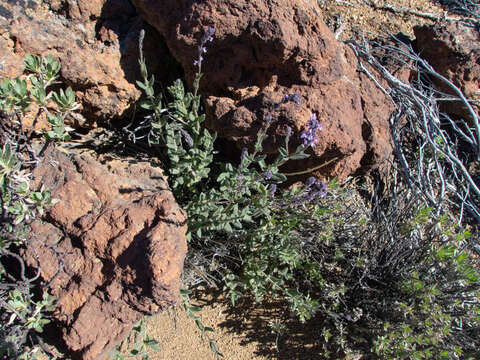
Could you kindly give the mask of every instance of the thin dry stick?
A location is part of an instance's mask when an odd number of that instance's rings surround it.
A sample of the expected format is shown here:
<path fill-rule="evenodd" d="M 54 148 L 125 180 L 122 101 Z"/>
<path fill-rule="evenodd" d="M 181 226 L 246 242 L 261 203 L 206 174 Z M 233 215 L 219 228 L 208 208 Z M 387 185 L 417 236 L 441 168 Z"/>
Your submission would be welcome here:
<path fill-rule="evenodd" d="M 314 171 L 322 168 L 326 166 L 339 159 L 339 157 L 336 157 L 328 161 L 327 162 L 312 168 L 306 169 L 307 170 L 291 173 L 284 173 L 285 176 L 291 176 L 302 175 L 310 173 Z"/>
<path fill-rule="evenodd" d="M 442 15 L 433 13 L 423 12 L 406 8 L 398 7 L 389 4 L 379 5 L 374 1 L 371 1 L 370 4 L 375 10 L 381 10 L 391 12 L 395 14 L 411 15 L 436 21 L 441 21 L 439 20 L 448 21 L 476 23 L 479 23 L 478 19 L 466 17 L 455 17 L 447 16 L 448 12 L 446 10 Z"/>
<path fill-rule="evenodd" d="M 404 83 L 392 75 L 371 53 L 369 44 L 364 40 L 362 44 L 354 42 L 349 43 L 358 58 L 360 68 L 392 101 L 399 111 L 390 119 L 391 134 L 398 159 L 408 184 L 417 189 L 419 195 L 423 196 L 427 205 L 436 209 L 437 215 L 443 211 L 444 206 L 454 204 L 460 213 L 456 220 L 461 224 L 464 209 L 467 209 L 472 216 L 480 220 L 480 210 L 478 202 L 480 195 L 480 189 L 467 168 L 467 164 L 459 149 L 458 139 L 462 139 L 471 146 L 471 154 L 479 160 L 480 154 L 480 121 L 470 102 L 454 84 L 436 71 L 424 60 L 406 46 L 401 47 L 377 45 L 388 52 L 393 58 L 404 58 L 400 61 L 419 74 L 425 74 L 444 82 L 456 96 L 456 100 L 467 108 L 469 113 L 468 126 L 466 121 L 459 121 L 460 126 L 448 117 L 439 112 L 436 97 L 437 91 L 421 81 L 422 77 L 418 76 L 416 85 Z M 406 139 L 414 140 L 417 145 L 417 156 L 407 156 L 403 144 Z M 386 81 L 389 87 L 381 86 L 371 71 L 373 67 Z M 452 124 L 453 135 L 444 129 L 444 124 Z M 365 66 L 364 61 L 370 66 Z"/>

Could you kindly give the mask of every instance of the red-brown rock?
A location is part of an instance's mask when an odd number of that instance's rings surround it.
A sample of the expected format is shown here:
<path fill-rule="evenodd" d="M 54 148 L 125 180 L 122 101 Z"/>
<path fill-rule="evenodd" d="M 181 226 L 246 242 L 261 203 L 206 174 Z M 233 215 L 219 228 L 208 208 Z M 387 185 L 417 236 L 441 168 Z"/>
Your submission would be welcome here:
<path fill-rule="evenodd" d="M 265 117 L 276 103 L 287 93 L 298 93 L 303 101 L 300 106 L 293 104 L 282 105 L 275 115 L 276 121 L 271 129 L 271 137 L 265 144 L 267 153 L 273 153 L 281 142 L 287 125 L 292 127 L 297 134 L 305 128 L 311 113 L 316 113 L 324 128 L 314 152 L 314 156 L 307 161 L 292 165 L 292 169 L 304 170 L 335 159 L 333 163 L 315 172 L 319 176 L 337 176 L 342 178 L 361 170 L 368 170 L 385 160 L 391 153 L 388 126 L 388 117 L 392 109 L 386 97 L 365 77 L 360 77 L 357 71 L 357 60 L 349 47 L 337 41 L 322 20 L 317 2 L 312 0 L 302 1 L 279 0 L 274 2 L 264 0 L 252 2 L 245 0 L 211 0 L 196 2 L 185 0 L 169 0 L 155 1 L 133 0 L 134 4 L 147 21 L 163 35 L 170 50 L 185 70 L 188 81 L 192 84 L 196 69 L 192 63 L 197 56 L 197 47 L 204 30 L 211 26 L 216 29 L 215 39 L 208 47 L 202 69 L 201 91 L 206 97 L 208 121 L 207 126 L 219 132 L 220 136 L 235 141 L 238 147 L 252 146 Z"/>
<path fill-rule="evenodd" d="M 134 8 L 127 0 L 121 1 L 102 0 L 90 1 L 49 1 L 50 10 L 33 2 L 31 8 L 25 8 L 8 2 L 0 5 L 0 75 L 11 77 L 20 75 L 23 69 L 23 58 L 25 54 L 44 55 L 54 55 L 62 64 L 61 79 L 66 86 L 72 86 L 82 107 L 81 112 L 87 120 L 87 124 L 93 125 L 97 122 L 120 117 L 137 101 L 141 94 L 134 82 L 140 78 L 138 62 L 138 39 L 140 30 L 147 26 L 136 13 Z M 159 38 L 150 31 L 146 36 L 144 49 L 149 60 L 149 69 L 154 72 L 162 70 L 161 54 L 164 49 Z M 154 49 L 156 56 L 148 56 Z"/>
<path fill-rule="evenodd" d="M 418 26 L 414 28 L 416 39 L 416 46 L 419 53 L 438 73 L 445 77 L 461 90 L 468 99 L 478 101 L 472 105 L 479 116 L 480 114 L 480 65 L 480 34 L 477 28 L 471 25 L 459 22 L 446 22 L 433 25 Z M 440 102 L 442 111 L 456 118 L 471 119 L 466 107 L 457 101 Z M 439 79 L 432 79 L 440 90 L 447 94 L 456 96 L 450 87 L 444 82 Z"/>
<path fill-rule="evenodd" d="M 42 161 L 33 174 L 35 183 L 52 190 L 52 198 L 60 200 L 47 211 L 46 222 L 36 221 L 32 226 L 33 238 L 26 252 L 28 264 L 40 268 L 44 284 L 50 282 L 50 292 L 58 298 L 58 304 L 55 319 L 62 327 L 64 343 L 75 359 L 101 359 L 129 333 L 135 323 L 145 314 L 153 314 L 176 302 L 179 289 L 179 281 L 186 252 L 186 218 L 169 190 L 161 170 L 151 167 L 149 163 L 124 160 L 96 159 L 86 154 L 65 154 L 50 147 Z"/>

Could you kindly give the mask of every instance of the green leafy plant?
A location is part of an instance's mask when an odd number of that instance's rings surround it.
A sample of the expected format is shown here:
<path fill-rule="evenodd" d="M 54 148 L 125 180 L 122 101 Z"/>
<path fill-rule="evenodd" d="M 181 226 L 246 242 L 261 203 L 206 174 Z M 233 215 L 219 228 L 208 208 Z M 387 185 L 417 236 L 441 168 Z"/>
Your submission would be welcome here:
<path fill-rule="evenodd" d="M 39 273 L 32 277 L 27 276 L 23 260 L 18 254 L 18 248 L 28 240 L 28 223 L 39 214 L 43 214 L 43 209 L 51 204 L 52 200 L 49 191 L 42 189 L 36 192 L 30 190 L 28 173 L 22 169 L 22 165 L 11 144 L 6 143 L 0 153 L 0 187 L 2 206 L 0 228 L 0 261 L 0 278 L 0 306 L 3 311 L 1 318 L 3 330 L 0 339 L 0 355 L 10 358 L 32 359 L 40 352 L 38 346 L 33 345 L 36 334 L 42 332 L 44 326 L 51 321 L 45 315 L 53 310 L 55 298 L 44 291 L 41 300 L 36 300 L 32 290 Z M 9 260 L 17 263 L 20 269 L 20 273 L 17 277 L 5 267 L 4 262 Z"/>
<path fill-rule="evenodd" d="M 27 112 L 32 110 L 36 111 L 35 117 L 35 122 L 42 113 L 45 113 L 48 121 L 52 126 L 52 130 L 48 131 L 44 134 L 45 138 L 50 141 L 67 141 L 71 138 L 68 133 L 71 129 L 65 126 L 64 120 L 70 114 L 77 110 L 80 105 L 75 100 L 75 93 L 69 86 L 65 91 L 61 88 L 58 92 L 48 89 L 53 85 L 57 84 L 60 68 L 60 63 L 53 56 L 41 57 L 27 54 L 24 61 L 25 65 L 25 73 L 29 73 L 25 79 L 18 78 L 14 79 L 3 78 L 0 84 L 0 111 L 14 114 L 17 122 L 21 124 L 23 117 Z M 51 106 L 55 106 L 54 110 L 51 110 Z M 32 108 L 33 104 L 37 108 Z M 11 115 L 10 119 L 15 119 Z"/>
<path fill-rule="evenodd" d="M 271 331 L 275 336 L 275 347 L 277 351 L 278 354 L 279 350 L 279 338 L 284 335 L 287 330 L 288 330 L 285 324 L 284 324 L 278 319 L 274 321 L 270 321 L 268 325 L 270 326 Z"/>
<path fill-rule="evenodd" d="M 263 145 L 270 127 L 276 120 L 276 111 L 287 102 L 301 103 L 297 94 L 287 94 L 267 112 L 255 143 L 251 149 L 243 149 L 239 163 L 214 163 L 213 144 L 215 137 L 201 127 L 203 120 L 199 91 L 202 61 L 206 43 L 213 35 L 214 29 L 207 29 L 200 42 L 198 59 L 194 61 L 198 69 L 192 92 L 186 92 L 181 81 L 168 88 L 167 96 L 154 95 L 154 77 L 149 78 L 142 56 L 140 61 L 143 79 L 138 85 L 145 91 L 146 99 L 142 107 L 155 113 L 148 118 L 152 130 L 147 137 L 162 148 L 174 194 L 188 214 L 188 238 L 190 249 L 186 262 L 186 271 L 191 267 L 205 279 L 221 284 L 234 305 L 247 293 L 260 302 L 267 298 L 283 300 L 301 323 L 315 317 L 321 319 L 318 331 L 323 337 L 323 357 L 341 357 L 362 354 L 368 358 L 383 358 L 454 359 L 471 356 L 478 347 L 480 299 L 478 263 L 472 260 L 468 233 L 460 229 L 453 229 L 446 218 L 424 205 L 420 194 L 394 187 L 382 197 L 374 197 L 376 206 L 370 207 L 358 200 L 352 190 L 345 189 L 332 180 L 327 184 L 309 177 L 302 186 L 281 187 L 288 180 L 281 170 L 283 164 L 308 158 L 309 147 L 314 145 L 321 127 L 314 112 L 311 117 L 307 128 L 299 134 L 292 134 L 291 128 L 285 127 L 285 142 L 279 147 L 277 157 L 263 154 Z M 279 337 L 287 331 L 287 325 L 278 319 L 270 325 L 276 336 L 277 350 Z M 185 308 L 195 320 L 196 308 Z"/>
<path fill-rule="evenodd" d="M 188 198 L 193 193 L 198 193 L 200 189 L 196 187 L 203 180 L 208 178 L 214 153 L 213 146 L 216 136 L 201 126 L 205 119 L 205 114 L 200 115 L 200 96 L 185 91 L 182 81 L 178 80 L 171 86 L 167 88 L 171 101 L 163 108 L 161 95 L 154 96 L 154 75 L 149 78 L 142 52 L 142 38 L 140 44 L 140 65 L 143 81 L 137 81 L 137 85 L 145 92 L 146 98 L 141 104 L 142 108 L 154 111 L 151 126 L 153 130 L 151 140 L 151 144 L 160 144 L 166 147 L 166 154 L 170 162 L 169 169 L 170 184 L 173 188 L 178 199 Z"/>
<path fill-rule="evenodd" d="M 165 147 L 170 181 L 174 194 L 187 211 L 189 222 L 188 238 L 192 246 L 204 246 L 216 237 L 221 235 L 229 245 L 236 243 L 235 255 L 243 262 L 239 268 L 221 275 L 233 303 L 241 292 L 251 291 L 259 302 L 265 295 L 274 293 L 283 294 L 302 321 L 309 319 L 318 307 L 316 301 L 302 291 L 288 285 L 298 271 L 302 271 L 307 260 L 301 253 L 297 235 L 294 229 L 299 219 L 289 214 L 315 199 L 326 195 L 326 184 L 310 178 L 305 187 L 297 187 L 276 196 L 277 186 L 288 178 L 278 169 L 287 162 L 301 160 L 308 157 L 306 150 L 315 143 L 317 134 L 321 127 L 314 113 L 309 122 L 309 128 L 301 133 L 302 143 L 292 148 L 292 131 L 287 127 L 284 146 L 280 147 L 277 158 L 269 162 L 263 152 L 263 144 L 275 115 L 273 111 L 264 118 L 265 123 L 251 153 L 244 148 L 239 167 L 228 163 L 214 165 L 221 170 L 214 182 L 209 178 L 213 164 L 213 144 L 216 136 L 201 127 L 206 115 L 200 115 L 200 97 L 198 93 L 201 76 L 201 68 L 205 46 L 214 33 L 214 29 L 207 29 L 199 46 L 199 56 L 195 63 L 199 68 L 194 83 L 193 93 L 185 92 L 182 81 L 178 80 L 167 89 L 171 100 L 166 107 L 162 108 L 162 97 L 154 95 L 154 77 L 149 77 L 142 55 L 139 60 L 143 81 L 136 84 L 145 91 L 146 99 L 142 104 L 142 108 L 155 111 L 151 117 L 152 139 Z M 288 94 L 278 102 L 277 107 L 291 101 L 300 103 L 300 96 Z"/>
<path fill-rule="evenodd" d="M 471 358 L 474 354 L 478 345 L 478 326 L 480 319 L 480 277 L 478 268 L 471 259 L 468 251 L 464 247 L 469 232 L 453 233 L 448 230 L 448 225 L 443 221 L 436 226 L 441 227 L 434 234 L 443 239 L 439 245 L 433 245 L 422 265 L 413 267 L 409 277 L 403 282 L 401 290 L 402 298 L 396 303 L 395 310 L 401 317 L 397 323 L 384 323 L 384 335 L 379 336 L 375 343 L 375 353 L 389 359 L 409 358 L 418 359 L 448 359 Z M 414 223 L 429 224 L 432 216 L 426 217 L 430 209 L 421 209 L 413 220 Z"/>
<path fill-rule="evenodd" d="M 0 117 L 4 123 L 0 133 L 0 197 L 0 302 L 2 331 L 0 337 L 0 356 L 6 358 L 33 359 L 46 351 L 39 335 L 50 321 L 49 314 L 55 308 L 55 298 L 48 293 L 48 289 L 39 289 L 38 281 L 41 269 L 28 269 L 19 253 L 30 239 L 29 223 L 44 213 L 44 209 L 54 203 L 49 190 L 42 187 L 36 191 L 31 189 L 31 172 L 38 160 L 30 141 L 34 131 L 27 135 L 24 130 L 23 120 L 27 112 L 34 111 L 34 122 L 44 112 L 52 125 L 52 130 L 43 135 L 49 141 L 61 141 L 69 139 L 68 129 L 64 124 L 65 117 L 78 108 L 73 91 L 69 88 L 61 92 L 48 91 L 50 86 L 55 85 L 61 65 L 52 57 L 39 57 L 29 55 L 25 56 L 25 72 L 29 73 L 25 78 L 9 79 L 2 79 L 0 83 Z"/>
<path fill-rule="evenodd" d="M 159 351 L 158 342 L 150 336 L 148 335 L 147 330 L 145 326 L 144 320 L 142 319 L 134 326 L 130 335 L 128 339 L 124 340 L 120 346 L 110 352 L 111 359 L 117 360 L 134 359 L 149 360 L 148 350 L 149 348 L 155 351 Z M 128 351 L 122 351 L 122 348 L 128 348 Z"/>
<path fill-rule="evenodd" d="M 191 304 L 190 294 L 191 296 L 191 290 L 184 289 L 180 289 L 180 293 L 182 298 L 183 307 L 188 318 L 194 320 L 197 327 L 201 333 L 201 337 L 202 341 L 207 341 L 212 352 L 216 359 L 223 357 L 223 354 L 218 350 L 215 338 L 210 335 L 215 333 L 215 330 L 213 328 L 205 326 L 200 315 L 202 308 Z"/>

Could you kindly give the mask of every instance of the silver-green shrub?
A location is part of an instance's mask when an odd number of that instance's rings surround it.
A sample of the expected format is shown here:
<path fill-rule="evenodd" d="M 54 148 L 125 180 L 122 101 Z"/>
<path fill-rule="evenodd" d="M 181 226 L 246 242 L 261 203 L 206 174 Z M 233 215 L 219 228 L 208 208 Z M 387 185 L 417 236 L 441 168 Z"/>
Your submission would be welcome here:
<path fill-rule="evenodd" d="M 34 130 L 25 129 L 23 122 L 26 113 L 32 112 L 34 119 L 33 128 L 43 112 L 52 127 L 43 134 L 47 142 L 62 141 L 71 139 L 63 120 L 78 108 L 73 90 L 69 87 L 65 92 L 62 88 L 57 92 L 48 90 L 57 83 L 60 65 L 52 56 L 40 57 L 28 55 L 25 58 L 25 74 L 23 78 L 9 79 L 5 78 L 0 81 L 0 120 L 2 124 L 0 131 L 0 199 L 1 203 L 0 234 L 0 319 L 2 330 L 0 337 L 0 357 L 12 359 L 33 359 L 44 350 L 39 334 L 50 321 L 48 314 L 55 308 L 55 298 L 48 293 L 48 289 L 40 287 L 38 283 L 41 269 L 28 269 L 19 253 L 30 239 L 29 223 L 44 212 L 45 207 L 51 205 L 53 201 L 49 190 L 43 187 L 38 191 L 31 190 L 31 172 L 39 160 L 32 144 L 35 134 Z M 40 294 L 36 295 L 37 289 Z"/>

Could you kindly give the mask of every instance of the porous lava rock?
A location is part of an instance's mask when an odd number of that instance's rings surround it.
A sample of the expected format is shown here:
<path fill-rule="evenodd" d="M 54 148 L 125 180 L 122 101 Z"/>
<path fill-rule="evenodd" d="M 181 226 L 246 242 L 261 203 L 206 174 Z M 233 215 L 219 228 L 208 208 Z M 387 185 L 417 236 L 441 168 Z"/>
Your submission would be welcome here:
<path fill-rule="evenodd" d="M 477 26 L 460 22 L 443 22 L 433 25 L 427 25 L 414 27 L 414 32 L 416 39 L 416 47 L 420 56 L 424 59 L 441 75 L 458 87 L 469 100 L 473 100 L 471 104 L 478 116 L 480 113 L 480 33 Z M 442 101 L 440 105 L 442 111 L 455 118 L 462 118 L 470 121 L 472 118 L 464 104 L 458 101 Z M 449 85 L 440 79 L 432 78 L 437 88 L 447 95 L 457 96 Z"/>
<path fill-rule="evenodd" d="M 267 115 L 285 94 L 298 93 L 301 98 L 301 105 L 290 103 L 281 105 L 274 114 L 275 121 L 270 130 L 271 137 L 265 143 L 266 153 L 274 153 L 283 140 L 287 125 L 293 128 L 299 143 L 299 134 L 306 126 L 311 114 L 315 113 L 323 126 L 312 157 L 290 165 L 292 171 L 310 169 L 332 162 L 312 173 L 322 177 L 344 177 L 362 171 L 366 171 L 384 162 L 391 154 L 388 120 L 392 107 L 390 102 L 367 77 L 358 73 L 358 60 L 348 46 L 337 41 L 323 21 L 317 1 L 261 0 L 253 2 L 245 0 L 210 0 L 202 1 L 180 0 L 131 0 L 139 12 L 164 38 L 171 52 L 184 68 L 188 82 L 192 85 L 196 70 L 193 62 L 198 56 L 198 45 L 205 29 L 212 27 L 216 29 L 214 42 L 208 43 L 202 66 L 201 90 L 207 103 L 207 126 L 223 137 L 236 143 L 238 147 L 252 147 Z"/>
<path fill-rule="evenodd" d="M 29 0 L 27 7 L 15 2 L 7 2 L 0 4 L 0 75 L 7 77 L 19 76 L 23 70 L 23 58 L 26 54 L 43 55 L 52 55 L 61 61 L 61 82 L 65 85 L 73 88 L 82 107 L 81 112 L 89 125 L 120 117 L 137 101 L 141 94 L 134 82 L 140 79 L 138 60 L 138 40 L 140 31 L 148 26 L 144 23 L 128 0 L 60 1 L 51 0 L 40 4 Z M 147 31 L 144 48 L 150 72 L 166 72 L 162 55 L 168 51 L 155 31 Z"/>
<path fill-rule="evenodd" d="M 63 341 L 69 354 L 75 359 L 101 359 L 129 333 L 134 325 L 146 314 L 154 314 L 176 302 L 179 290 L 179 281 L 186 252 L 186 219 L 184 213 L 177 204 L 160 169 L 152 167 L 149 163 L 132 159 L 115 160 L 108 156 L 97 158 L 88 154 L 67 154 L 49 147 L 37 168 L 33 172 L 34 185 L 52 190 L 52 198 L 59 201 L 49 208 L 43 221 L 35 221 L 32 225 L 32 238 L 24 255 L 29 265 L 41 269 L 41 279 L 58 301 L 54 321 L 62 331 Z"/>

